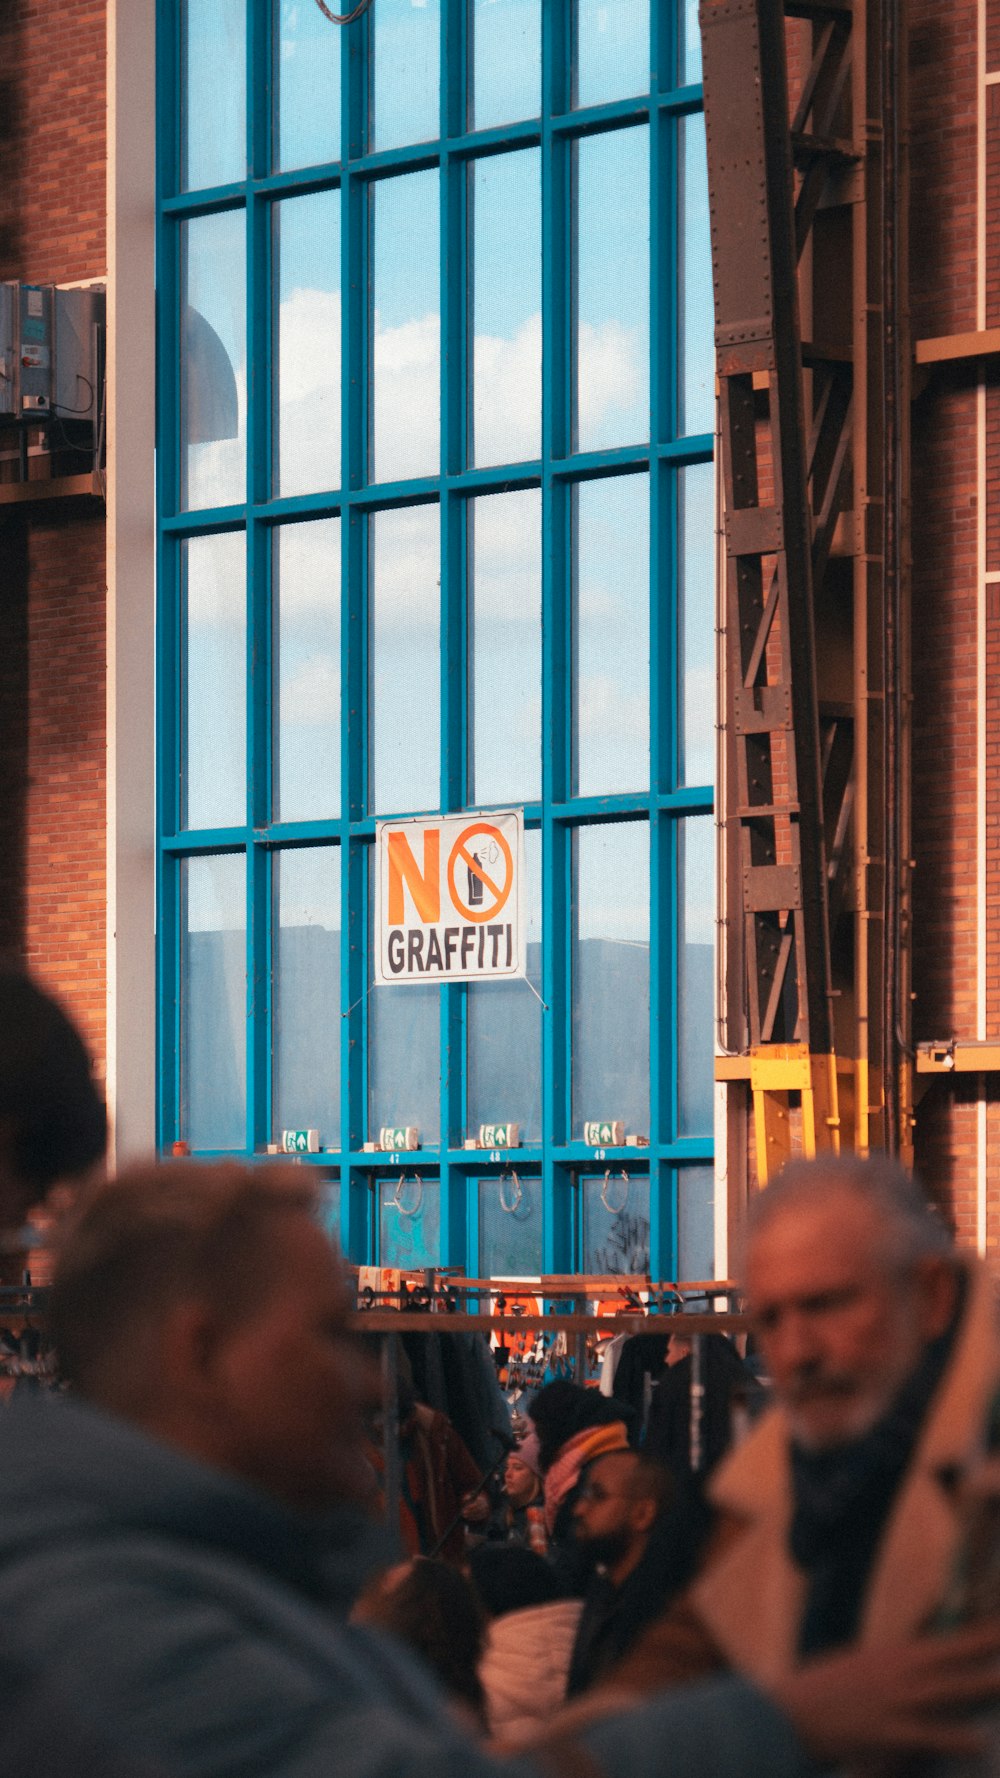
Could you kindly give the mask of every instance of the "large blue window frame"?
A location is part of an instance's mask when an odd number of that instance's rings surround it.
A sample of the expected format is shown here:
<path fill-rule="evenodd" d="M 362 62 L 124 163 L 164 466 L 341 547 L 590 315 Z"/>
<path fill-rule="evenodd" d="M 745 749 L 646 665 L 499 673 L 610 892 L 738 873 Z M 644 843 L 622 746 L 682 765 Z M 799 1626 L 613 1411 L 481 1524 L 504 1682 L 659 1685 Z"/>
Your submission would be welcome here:
<path fill-rule="evenodd" d="M 329 1012 L 341 1025 L 341 1152 L 314 1157 L 339 1178 L 340 1232 L 346 1251 L 357 1260 L 377 1258 L 377 1181 L 401 1175 L 440 1181 L 441 1263 L 478 1269 L 480 1179 L 504 1172 L 485 1151 L 465 1150 L 466 991 L 441 988 L 441 1145 L 397 1160 L 367 1153 L 369 858 L 375 820 L 367 805 L 368 514 L 393 507 L 439 503 L 442 535 L 440 808 L 457 811 L 468 805 L 467 525 L 469 496 L 522 488 L 542 489 L 542 795 L 524 808 L 526 824 L 541 830 L 543 857 L 542 1141 L 509 1157 L 543 1186 L 543 1268 L 560 1273 L 582 1263 L 578 1183 L 606 1167 L 650 1174 L 650 1265 L 660 1277 L 678 1274 L 679 1204 L 686 1177 L 701 1189 L 714 1154 L 711 1136 L 683 1137 L 678 1120 L 678 844 L 682 819 L 714 811 L 712 786 L 679 786 L 677 470 L 712 460 L 712 436 L 677 434 L 678 121 L 702 110 L 702 87 L 675 85 L 679 29 L 676 0 L 653 0 L 650 91 L 634 99 L 571 110 L 570 0 L 543 0 L 541 117 L 524 123 L 472 132 L 467 129 L 467 0 L 442 0 L 441 131 L 439 140 L 373 153 L 365 145 L 371 11 L 349 29 L 342 65 L 343 159 L 280 174 L 271 171 L 273 37 L 266 0 L 247 0 L 247 179 L 194 193 L 180 190 L 180 8 L 162 0 L 158 32 L 158 1015 L 159 1143 L 165 1148 L 186 1135 L 182 1103 L 181 861 L 228 853 L 245 858 L 247 903 L 247 1153 L 262 1153 L 272 1139 L 272 860 L 278 848 L 326 843 L 341 847 L 341 1003 Z M 239 505 L 184 512 L 179 479 L 181 224 L 225 210 L 243 213 L 246 230 L 248 363 L 270 364 L 272 313 L 272 207 L 280 198 L 335 188 L 341 191 L 342 361 L 342 487 L 311 496 L 272 497 L 272 377 L 261 378 L 248 421 L 246 493 Z M 571 1118 L 571 853 L 574 827 L 613 821 L 648 822 L 650 842 L 650 1147 L 595 1151 L 572 1137 Z M 580 138 L 639 124 L 650 125 L 651 445 L 574 453 L 570 431 L 571 327 L 571 154 Z M 641 472 L 650 475 L 650 788 L 638 794 L 573 797 L 571 775 L 570 543 L 572 486 L 588 479 Z M 540 459 L 486 469 L 468 467 L 466 378 L 448 367 L 468 362 L 467 169 L 474 158 L 519 147 L 542 148 L 543 435 Z M 427 168 L 440 169 L 442 362 L 441 474 L 376 486 L 368 468 L 368 188 L 382 177 Z M 272 532 L 284 520 L 341 517 L 341 651 L 343 694 L 340 817 L 334 821 L 272 821 Z M 190 831 L 181 827 L 181 553 L 185 539 L 231 531 L 247 538 L 247 821 L 238 826 Z"/>

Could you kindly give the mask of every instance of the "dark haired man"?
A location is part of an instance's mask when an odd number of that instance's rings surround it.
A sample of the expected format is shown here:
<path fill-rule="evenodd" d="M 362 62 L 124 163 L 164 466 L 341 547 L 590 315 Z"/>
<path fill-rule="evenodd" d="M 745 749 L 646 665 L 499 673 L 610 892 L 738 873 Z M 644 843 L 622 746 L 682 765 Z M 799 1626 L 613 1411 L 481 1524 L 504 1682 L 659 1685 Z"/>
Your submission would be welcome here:
<path fill-rule="evenodd" d="M 570 1698 L 588 1689 L 631 1648 L 645 1626 L 663 1611 L 668 1600 L 691 1576 L 698 1542 L 688 1535 L 672 1535 L 671 1510 L 675 1486 L 662 1464 L 630 1449 L 597 1458 L 587 1469 L 573 1512 L 576 1542 L 596 1566 L 587 1589 L 570 1664 L 567 1693 Z"/>

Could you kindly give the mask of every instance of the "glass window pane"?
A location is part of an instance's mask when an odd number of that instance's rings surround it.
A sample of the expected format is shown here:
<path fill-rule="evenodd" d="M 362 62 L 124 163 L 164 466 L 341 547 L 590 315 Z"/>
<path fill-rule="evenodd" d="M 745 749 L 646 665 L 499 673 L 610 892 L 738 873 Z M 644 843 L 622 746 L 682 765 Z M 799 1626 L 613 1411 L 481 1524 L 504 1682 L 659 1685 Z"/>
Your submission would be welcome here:
<path fill-rule="evenodd" d="M 321 1170 L 319 1185 L 319 1218 L 321 1225 L 336 1244 L 340 1244 L 341 1183 L 338 1176 L 327 1176 Z"/>
<path fill-rule="evenodd" d="M 502 1179 L 490 1178 L 481 1181 L 479 1187 L 479 1276 L 484 1277 L 536 1277 L 541 1273 L 543 1253 L 543 1217 L 541 1181 L 536 1177 L 517 1172 L 505 1175 Z"/>
<path fill-rule="evenodd" d="M 275 318 L 275 491 L 283 496 L 337 488 L 341 477 L 341 323 L 340 276 L 340 191 L 329 191 L 289 200 L 274 206 L 277 310 Z"/>
<path fill-rule="evenodd" d="M 680 41 L 679 50 L 678 85 L 699 84 L 702 79 L 702 49 L 698 15 L 698 0 L 681 0 L 680 13 Z"/>
<path fill-rule="evenodd" d="M 274 550 L 275 676 L 273 714 L 274 808 L 276 820 L 336 819 L 340 812 L 341 729 L 340 622 L 340 522 L 337 518 L 282 526 L 274 535 Z"/>
<path fill-rule="evenodd" d="M 372 474 L 376 481 L 391 481 L 438 474 L 440 446 L 440 315 L 438 174 L 432 169 L 377 183 L 372 190 L 373 238 Z"/>
<path fill-rule="evenodd" d="M 378 986 L 372 988 L 367 999 L 369 1052 L 368 1065 L 369 1138 L 377 1141 L 382 1127 L 417 1126 L 423 1147 L 437 1145 L 440 1135 L 440 988 L 436 986 Z M 370 903 L 374 910 L 374 877 L 370 877 Z M 370 943 L 373 923 L 369 921 Z"/>
<path fill-rule="evenodd" d="M 579 1138 L 584 1121 L 624 1121 L 626 1133 L 649 1135 L 649 829 L 643 821 L 583 827 L 574 832 L 573 1053 L 573 1133 Z"/>
<path fill-rule="evenodd" d="M 287 169 L 310 166 L 340 158 L 340 49 L 343 31 L 326 19 L 314 0 L 281 0 L 277 8 L 275 56 L 275 163 L 278 168 Z M 348 0 L 330 9 L 341 12 L 348 9 Z"/>
<path fill-rule="evenodd" d="M 681 436 L 714 432 L 715 423 L 714 295 L 709 230 L 707 164 L 704 116 L 699 114 L 679 121 L 679 230 L 678 253 L 679 293 L 679 400 L 678 431 Z"/>
<path fill-rule="evenodd" d="M 680 1169 L 677 1176 L 678 1214 L 678 1277 L 681 1282 L 715 1279 L 715 1179 L 713 1166 Z"/>
<path fill-rule="evenodd" d="M 468 1072 L 468 1134 L 475 1137 L 482 1123 L 518 1122 L 523 1144 L 541 1140 L 541 1004 L 526 982 L 470 983 L 467 992 Z M 528 922 L 527 943 L 527 972 L 537 994 L 541 994 L 541 834 L 537 828 L 525 831 L 525 866 Z"/>
<path fill-rule="evenodd" d="M 573 491 L 573 531 L 574 791 L 581 796 L 647 789 L 650 779 L 649 707 L 649 477 L 645 474 L 579 483 Z"/>
<path fill-rule="evenodd" d="M 183 567 L 186 589 L 183 658 L 184 737 L 182 825 L 189 828 L 241 825 L 246 821 L 246 577 L 244 536 L 242 532 L 192 538 L 183 544 Z"/>
<path fill-rule="evenodd" d="M 680 826 L 678 847 L 680 891 L 678 971 L 678 1134 L 710 1136 L 713 1132 L 714 1085 L 713 1078 L 715 985 L 714 964 L 715 830 L 712 816 L 685 819 Z"/>
<path fill-rule="evenodd" d="M 577 55 L 575 104 L 581 107 L 607 102 L 648 91 L 650 86 L 650 17 L 649 0 L 576 0 L 576 47 Z"/>
<path fill-rule="evenodd" d="M 630 1175 L 626 1169 L 604 1175 L 583 1178 L 583 1271 L 590 1274 L 650 1274 L 650 1183 L 647 1175 Z"/>
<path fill-rule="evenodd" d="M 441 1260 L 440 1219 L 440 1185 L 435 1181 L 426 1181 L 412 1174 L 379 1181 L 379 1265 L 407 1270 L 421 1270 L 439 1265 Z"/>
<path fill-rule="evenodd" d="M 650 433 L 649 362 L 649 182 L 648 129 L 644 127 L 588 137 L 576 144 L 576 361 L 575 432 L 578 449 L 601 449 L 647 441 Z"/>
<path fill-rule="evenodd" d="M 437 809 L 440 801 L 440 622 L 439 507 L 421 506 L 376 513 L 370 521 L 371 600 L 369 645 L 370 665 L 370 795 L 372 811 L 380 814 Z"/>
<path fill-rule="evenodd" d="M 440 65 L 440 0 L 378 0 L 372 11 L 374 43 L 372 62 L 371 115 L 371 148 L 382 149 L 437 138 L 440 126 L 439 91 Z M 333 8 L 345 11 L 346 5 Z"/>
<path fill-rule="evenodd" d="M 470 503 L 470 657 L 472 665 L 470 693 L 470 801 L 478 805 L 537 799 L 541 789 L 541 492 L 531 489 L 484 497 Z"/>
<path fill-rule="evenodd" d="M 280 1141 L 283 1129 L 318 1128 L 323 1148 L 340 1149 L 340 1016 L 341 856 L 339 847 L 328 846 L 278 852 L 274 860 L 273 1059 L 273 1139 Z"/>
<path fill-rule="evenodd" d="M 244 179 L 246 172 L 245 137 L 246 91 L 246 0 L 187 0 L 184 7 L 183 66 L 182 187 L 196 190 Z"/>
<path fill-rule="evenodd" d="M 541 38 L 541 0 L 474 0 L 472 23 L 473 37 L 474 94 L 470 127 L 483 129 L 540 115 Z"/>
<path fill-rule="evenodd" d="M 508 155 L 490 156 L 475 162 L 471 173 L 474 220 L 474 343 L 470 457 L 478 465 L 535 460 L 541 453 L 541 216 L 540 151 L 536 149 Z"/>
<path fill-rule="evenodd" d="M 181 500 L 186 509 L 242 503 L 246 496 L 246 417 L 247 413 L 245 216 L 242 209 L 198 218 L 182 225 L 183 287 L 181 345 Z"/>
<path fill-rule="evenodd" d="M 247 1019 L 245 861 L 244 854 L 187 859 L 181 865 L 182 939 L 181 992 L 181 1134 L 194 1151 L 246 1149 L 246 1047 Z"/>
<path fill-rule="evenodd" d="M 715 665 L 715 513 L 714 464 L 687 467 L 678 472 L 678 564 L 681 685 L 679 689 L 683 716 L 679 737 L 679 782 L 686 785 L 712 785 L 715 779 L 717 681 Z"/>

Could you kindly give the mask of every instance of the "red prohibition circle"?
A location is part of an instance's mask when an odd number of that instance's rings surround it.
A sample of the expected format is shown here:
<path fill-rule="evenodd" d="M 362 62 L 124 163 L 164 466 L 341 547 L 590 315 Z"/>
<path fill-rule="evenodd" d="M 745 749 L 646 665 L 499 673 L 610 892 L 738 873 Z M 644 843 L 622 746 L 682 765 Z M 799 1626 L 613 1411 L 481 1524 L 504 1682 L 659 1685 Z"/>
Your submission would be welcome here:
<path fill-rule="evenodd" d="M 448 866 L 448 883 L 453 905 L 469 922 L 482 923 L 495 919 L 505 905 L 513 886 L 514 872 L 511 850 L 501 831 L 493 825 L 484 822 L 470 825 L 462 831 L 451 851 Z M 468 840 L 479 834 L 487 834 L 498 842 L 506 863 L 506 884 L 502 890 L 498 889 L 466 848 Z M 458 894 L 455 883 L 455 869 L 459 858 L 496 898 L 492 907 L 486 910 L 469 908 Z"/>

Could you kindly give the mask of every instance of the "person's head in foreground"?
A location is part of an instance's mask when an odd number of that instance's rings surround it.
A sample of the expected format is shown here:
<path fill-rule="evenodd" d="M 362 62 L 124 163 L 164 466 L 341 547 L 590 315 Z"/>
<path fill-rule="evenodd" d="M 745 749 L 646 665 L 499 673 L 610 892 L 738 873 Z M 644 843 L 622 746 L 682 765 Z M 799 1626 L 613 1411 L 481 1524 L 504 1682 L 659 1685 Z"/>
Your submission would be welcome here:
<path fill-rule="evenodd" d="M 749 1304 L 763 1357 L 797 1443 L 812 1452 L 831 1449 L 864 1436 L 879 1421 L 919 1367 L 930 1346 L 949 1329 L 958 1304 L 959 1274 L 948 1234 L 918 1182 L 887 1157 L 833 1157 L 790 1163 L 754 1203 L 745 1271 Z"/>
<path fill-rule="evenodd" d="M 366 1413 L 377 1404 L 376 1369 L 347 1327 L 350 1302 L 342 1260 L 317 1222 L 317 1198 L 302 1169 L 289 1166 L 200 1165 L 181 1162 L 137 1167 L 98 1188 L 63 1238 L 51 1296 L 50 1321 L 62 1375 L 77 1395 L 221 1470 L 232 1472 L 298 1510 L 315 1512 L 370 1496 L 373 1477 L 363 1453 Z"/>
<path fill-rule="evenodd" d="M 3 964 L 0 968 L 0 1240 L 9 1243 L 17 1234 L 29 1209 L 41 1202 L 54 1184 L 84 1178 L 104 1156 L 107 1140 L 107 1116 L 104 1102 L 94 1080 L 91 1058 L 73 1022 L 53 998 L 18 967 Z"/>

